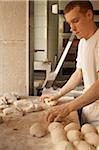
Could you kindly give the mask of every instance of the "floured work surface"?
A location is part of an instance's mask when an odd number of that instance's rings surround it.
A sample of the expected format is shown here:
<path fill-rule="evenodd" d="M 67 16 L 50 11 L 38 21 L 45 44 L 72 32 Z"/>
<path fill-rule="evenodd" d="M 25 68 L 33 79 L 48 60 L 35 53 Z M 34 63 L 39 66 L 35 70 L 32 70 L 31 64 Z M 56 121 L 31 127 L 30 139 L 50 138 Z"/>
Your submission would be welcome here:
<path fill-rule="evenodd" d="M 34 137 L 31 136 L 29 132 L 30 127 L 34 124 L 32 123 L 38 122 L 42 123 L 46 126 L 44 127 L 47 128 L 47 123 L 45 119 L 45 116 L 46 110 L 41 111 L 28 113 L 25 115 L 18 115 L 14 117 L 13 117 L 9 115 L 4 117 L 4 123 L 0 124 L 0 150 L 34 150 L 53 150 L 53 146 L 50 136 L 49 132 L 46 136 L 40 138 Z M 68 123 L 69 122 L 73 121 L 79 123 L 77 112 L 72 112 L 70 115 Z M 35 97 L 31 97 L 30 99 L 34 99 L 35 101 Z"/>

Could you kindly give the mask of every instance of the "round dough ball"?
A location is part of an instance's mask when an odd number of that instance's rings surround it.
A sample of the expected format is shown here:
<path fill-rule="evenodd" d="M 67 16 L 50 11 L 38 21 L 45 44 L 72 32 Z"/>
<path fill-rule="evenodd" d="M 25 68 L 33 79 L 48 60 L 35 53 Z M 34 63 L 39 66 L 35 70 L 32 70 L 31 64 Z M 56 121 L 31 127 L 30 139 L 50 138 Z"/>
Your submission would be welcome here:
<path fill-rule="evenodd" d="M 82 135 L 80 131 L 76 130 L 69 130 L 67 133 L 67 137 L 70 142 L 79 141 L 82 139 Z"/>
<path fill-rule="evenodd" d="M 57 128 L 51 131 L 51 137 L 53 144 L 56 144 L 60 142 L 60 141 L 67 140 L 66 134 L 63 128 Z"/>
<path fill-rule="evenodd" d="M 90 144 L 89 145 L 86 141 L 80 140 L 82 141 L 79 141 L 77 145 L 75 145 L 77 149 L 78 150 L 92 150 L 92 148 Z"/>
<path fill-rule="evenodd" d="M 44 102 L 49 106 L 53 106 L 57 105 L 58 101 L 57 100 L 53 101 L 47 101 L 50 99 L 46 98 L 45 97 Z"/>
<path fill-rule="evenodd" d="M 96 129 L 93 125 L 86 123 L 88 124 L 84 124 L 81 128 L 82 135 L 83 134 L 85 134 L 91 132 L 95 132 L 96 134 Z"/>
<path fill-rule="evenodd" d="M 62 141 L 60 142 L 56 145 L 55 150 L 76 150 L 74 146 L 72 145 L 73 144 L 67 141 Z"/>
<path fill-rule="evenodd" d="M 30 135 L 37 137 L 41 137 L 45 136 L 47 132 L 43 125 L 40 124 L 42 123 L 34 123 L 30 128 Z"/>
<path fill-rule="evenodd" d="M 50 132 L 55 129 L 58 128 L 63 128 L 63 125 L 61 123 L 57 122 L 53 122 L 51 123 L 50 123 L 48 127 L 48 131 Z"/>
<path fill-rule="evenodd" d="M 98 146 L 99 144 L 99 135 L 94 132 L 88 132 L 90 133 L 86 133 L 84 137 L 85 141 L 89 143 L 90 144 L 95 145 L 93 146 Z"/>
<path fill-rule="evenodd" d="M 70 123 L 64 127 L 64 129 L 67 133 L 69 130 L 74 130 L 72 129 L 76 130 L 79 130 L 80 128 L 80 126 L 76 123 L 72 122 Z"/>

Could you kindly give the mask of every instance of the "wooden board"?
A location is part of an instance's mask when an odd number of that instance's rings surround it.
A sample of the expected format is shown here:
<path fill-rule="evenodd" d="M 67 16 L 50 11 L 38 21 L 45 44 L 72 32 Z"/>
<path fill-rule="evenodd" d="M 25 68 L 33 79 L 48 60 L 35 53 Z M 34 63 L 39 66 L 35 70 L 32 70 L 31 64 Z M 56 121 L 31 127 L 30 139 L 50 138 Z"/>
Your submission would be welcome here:
<path fill-rule="evenodd" d="M 11 117 L 7 117 L 5 118 L 5 122 L 2 124 L 0 124 L 0 150 L 53 150 L 53 145 L 51 141 L 50 135 L 49 133 L 44 137 L 40 138 L 32 137 L 29 133 L 29 129 L 32 125 L 33 123 L 38 122 L 39 122 L 45 125 L 46 129 L 47 127 L 47 123 L 45 117 L 46 110 L 44 110 L 44 111 L 28 113 L 27 115 L 23 116 L 18 116 L 15 118 Z M 70 120 L 72 120 L 78 123 L 79 123 L 79 121 L 78 117 L 77 112 L 72 112 L 70 115 Z M 32 99 L 34 98 L 35 100 L 35 97 L 31 97 Z"/>

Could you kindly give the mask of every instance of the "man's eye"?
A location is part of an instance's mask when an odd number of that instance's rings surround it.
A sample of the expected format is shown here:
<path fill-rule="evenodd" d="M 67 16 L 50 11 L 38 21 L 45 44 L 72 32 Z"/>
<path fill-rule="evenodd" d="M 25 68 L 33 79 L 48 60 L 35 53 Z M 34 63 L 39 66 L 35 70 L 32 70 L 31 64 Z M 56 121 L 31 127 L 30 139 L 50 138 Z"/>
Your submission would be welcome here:
<path fill-rule="evenodd" d="M 74 22 L 72 23 L 77 23 L 79 20 L 80 19 L 76 19 L 72 21 Z"/>

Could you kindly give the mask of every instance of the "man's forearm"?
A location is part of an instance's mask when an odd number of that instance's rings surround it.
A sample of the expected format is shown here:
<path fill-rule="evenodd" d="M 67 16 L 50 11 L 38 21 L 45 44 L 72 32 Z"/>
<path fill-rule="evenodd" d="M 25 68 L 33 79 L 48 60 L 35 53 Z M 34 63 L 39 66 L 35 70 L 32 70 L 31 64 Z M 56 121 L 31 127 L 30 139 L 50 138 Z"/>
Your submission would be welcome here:
<path fill-rule="evenodd" d="M 79 109 L 94 102 L 98 99 L 99 99 L 99 80 L 97 80 L 84 94 L 79 97 L 78 97 L 74 100 L 70 102 L 69 107 L 70 107 L 70 111 L 78 110 Z"/>
<path fill-rule="evenodd" d="M 82 73 L 80 69 L 77 69 L 72 75 L 68 81 L 62 88 L 60 91 L 60 96 L 62 96 L 74 89 L 75 87 L 81 83 L 82 79 Z"/>
<path fill-rule="evenodd" d="M 79 85 L 82 80 L 82 73 L 80 69 L 77 69 L 72 75 L 68 81 L 60 90 L 56 95 L 54 95 L 53 99 L 56 100 L 54 99 L 58 99 L 72 90 L 78 85 Z"/>

